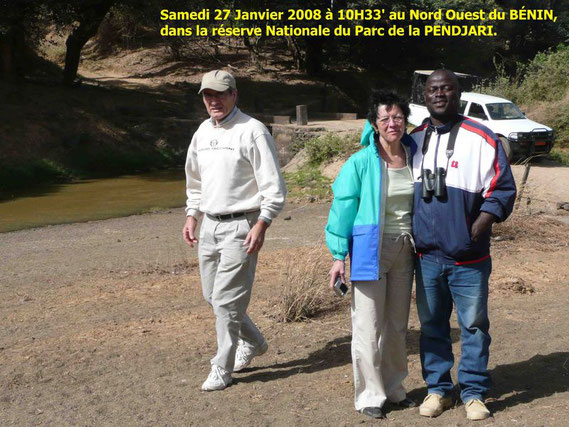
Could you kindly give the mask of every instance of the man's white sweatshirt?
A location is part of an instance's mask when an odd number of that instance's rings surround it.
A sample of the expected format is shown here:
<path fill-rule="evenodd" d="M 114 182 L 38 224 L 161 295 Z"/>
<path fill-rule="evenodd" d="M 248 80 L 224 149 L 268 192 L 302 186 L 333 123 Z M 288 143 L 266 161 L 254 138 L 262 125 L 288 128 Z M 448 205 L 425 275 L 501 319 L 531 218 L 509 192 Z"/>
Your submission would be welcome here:
<path fill-rule="evenodd" d="M 203 122 L 193 136 L 188 152 L 185 169 L 187 201 L 186 213 L 199 219 L 202 213 L 214 215 L 253 211 L 260 209 L 260 216 L 271 220 L 277 216 L 284 206 L 286 193 L 286 188 L 279 166 L 274 141 L 267 128 L 260 122 L 243 113 L 237 108 L 224 120 L 216 125 L 214 120 L 210 119 Z"/>

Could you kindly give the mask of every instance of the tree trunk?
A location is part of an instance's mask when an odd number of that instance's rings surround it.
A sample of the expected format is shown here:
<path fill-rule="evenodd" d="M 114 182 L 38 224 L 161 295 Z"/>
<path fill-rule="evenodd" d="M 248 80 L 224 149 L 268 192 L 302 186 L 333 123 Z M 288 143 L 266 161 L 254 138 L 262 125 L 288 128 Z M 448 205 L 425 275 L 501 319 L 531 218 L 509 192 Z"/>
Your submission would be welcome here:
<path fill-rule="evenodd" d="M 9 39 L 7 35 L 3 36 L 0 36 L 0 54 L 1 72 L 0 76 L 4 79 L 8 79 L 12 76 L 13 72 L 13 59 L 12 48 L 10 44 Z"/>
<path fill-rule="evenodd" d="M 305 37 L 306 48 L 304 68 L 308 75 L 313 76 L 321 74 L 323 67 L 323 39 L 320 37 Z"/>
<path fill-rule="evenodd" d="M 259 51 L 259 47 L 262 43 L 262 37 L 258 38 L 252 43 L 248 36 L 244 35 L 243 37 L 243 41 L 249 52 L 252 64 L 254 65 L 259 72 L 264 72 L 263 67 L 261 61 L 260 53 Z"/>
<path fill-rule="evenodd" d="M 296 69 L 299 70 L 302 68 L 304 63 L 301 49 L 293 36 L 285 36 L 289 50 L 292 54 Z"/>
<path fill-rule="evenodd" d="M 68 37 L 66 41 L 67 46 L 63 76 L 63 83 L 69 86 L 73 85 L 77 74 L 82 49 L 89 39 L 96 34 L 100 24 L 115 1 L 116 0 L 102 0 L 104 1 L 87 4 L 81 11 L 78 19 L 79 25 L 73 29 L 72 33 Z"/>
<path fill-rule="evenodd" d="M 23 79 L 26 69 L 26 65 L 29 60 L 29 49 L 26 44 L 24 32 L 19 26 L 15 26 L 7 31 L 5 34 L 0 36 L 0 78 L 7 80 Z"/>

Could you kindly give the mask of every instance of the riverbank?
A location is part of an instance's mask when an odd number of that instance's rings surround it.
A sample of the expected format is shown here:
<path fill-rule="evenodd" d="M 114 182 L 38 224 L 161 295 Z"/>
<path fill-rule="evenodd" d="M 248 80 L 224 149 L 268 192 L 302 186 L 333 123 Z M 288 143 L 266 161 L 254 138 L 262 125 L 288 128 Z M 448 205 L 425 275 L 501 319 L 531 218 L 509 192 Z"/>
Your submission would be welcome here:
<path fill-rule="evenodd" d="M 143 174 L 93 180 L 84 180 L 72 183 L 45 185 L 37 188 L 25 195 L 6 201 L 0 202 L 0 233 L 29 228 L 60 224 L 100 220 L 162 210 L 185 205 L 185 177 L 183 169 L 171 169 Z"/>

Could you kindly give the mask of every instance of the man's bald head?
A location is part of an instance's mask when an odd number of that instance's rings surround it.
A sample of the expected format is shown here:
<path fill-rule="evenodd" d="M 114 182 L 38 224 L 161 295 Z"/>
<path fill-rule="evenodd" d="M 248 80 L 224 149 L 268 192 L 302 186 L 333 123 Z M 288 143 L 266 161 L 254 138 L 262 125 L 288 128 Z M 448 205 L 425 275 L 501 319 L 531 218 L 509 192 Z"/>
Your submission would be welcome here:
<path fill-rule="evenodd" d="M 436 70 L 431 73 L 427 79 L 427 85 L 431 79 L 434 78 L 440 78 L 440 76 L 444 76 L 447 77 L 453 81 L 460 92 L 460 83 L 458 78 L 454 72 L 448 69 L 441 68 Z"/>
<path fill-rule="evenodd" d="M 461 90 L 458 78 L 451 70 L 443 69 L 437 69 L 428 78 L 426 82 L 425 95 L 425 103 L 430 114 L 432 123 L 438 126 L 446 123 L 454 119 L 458 116 L 459 102 Z"/>

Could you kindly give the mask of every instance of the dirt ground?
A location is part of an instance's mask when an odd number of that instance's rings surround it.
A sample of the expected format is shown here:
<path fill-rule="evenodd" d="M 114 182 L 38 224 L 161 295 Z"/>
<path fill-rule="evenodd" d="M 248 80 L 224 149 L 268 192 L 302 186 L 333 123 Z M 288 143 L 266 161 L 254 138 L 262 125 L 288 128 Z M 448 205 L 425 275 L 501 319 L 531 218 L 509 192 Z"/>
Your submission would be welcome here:
<path fill-rule="evenodd" d="M 184 214 L 181 209 L 103 221 L 65 225 L 0 234 L 2 281 L 0 285 L 0 424 L 8 426 L 37 425 L 316 425 L 351 425 L 376 423 L 390 425 L 466 425 L 464 410 L 460 404 L 432 421 L 418 416 L 418 410 L 388 408 L 388 419 L 377 422 L 354 412 L 350 348 L 350 326 L 348 301 L 310 321 L 298 323 L 277 323 L 278 298 L 286 284 L 285 271 L 289 263 L 302 263 L 307 250 L 321 244 L 329 204 L 290 204 L 270 229 L 261 255 L 250 313 L 269 341 L 269 351 L 244 372 L 234 375 L 235 383 L 225 391 L 209 393 L 199 391 L 216 348 L 213 316 L 201 295 L 195 250 L 185 247 L 180 234 Z M 494 271 L 491 281 L 490 308 L 492 338 L 490 366 L 494 384 L 487 403 L 494 416 L 480 425 L 565 425 L 569 416 L 569 226 L 564 223 L 569 212 L 555 210 L 556 201 L 569 201 L 569 169 L 543 164 L 532 167 L 525 195 L 514 218 L 497 228 L 493 251 Z M 418 350 L 419 325 L 413 305 L 408 335 L 409 375 L 405 382 L 410 397 L 420 402 L 427 392 L 421 377 Z M 460 354 L 458 326 L 453 318 L 454 355 Z M 514 167 L 518 180 L 523 167 Z"/>

